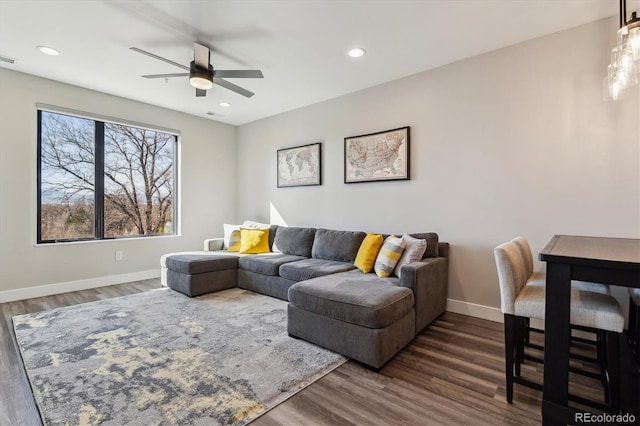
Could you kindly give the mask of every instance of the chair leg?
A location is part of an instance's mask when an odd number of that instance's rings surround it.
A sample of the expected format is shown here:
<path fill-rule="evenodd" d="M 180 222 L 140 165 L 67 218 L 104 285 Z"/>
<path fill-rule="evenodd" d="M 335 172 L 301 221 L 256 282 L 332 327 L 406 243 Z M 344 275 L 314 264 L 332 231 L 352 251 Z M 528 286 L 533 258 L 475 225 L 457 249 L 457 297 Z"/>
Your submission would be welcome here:
<path fill-rule="evenodd" d="M 614 414 L 618 413 L 620 409 L 620 365 L 619 342 L 619 333 L 607 331 L 606 334 L 607 362 L 609 401 L 610 412 Z"/>
<path fill-rule="evenodd" d="M 627 335 L 631 343 L 634 344 L 637 338 L 637 307 L 634 303 L 632 298 L 629 296 L 629 321 L 627 331 Z"/>
<path fill-rule="evenodd" d="M 508 314 L 504 314 L 505 346 L 505 362 L 506 384 L 506 395 L 508 403 L 512 403 L 513 397 L 513 382 L 514 360 L 515 352 L 514 341 L 518 320 L 515 316 Z"/>
<path fill-rule="evenodd" d="M 602 330 L 598 330 L 596 333 L 596 343 L 597 361 L 600 368 L 601 382 L 605 390 L 605 403 L 608 404 L 609 393 L 607 391 L 607 378 L 606 374 L 607 370 L 606 357 L 606 332 Z"/>
<path fill-rule="evenodd" d="M 634 304 L 634 310 L 633 308 L 634 316 L 635 342 L 636 365 L 640 366 L 640 306 Z"/>
<path fill-rule="evenodd" d="M 526 323 L 527 318 L 519 317 L 516 322 L 515 339 L 515 376 L 520 377 L 521 375 L 521 365 L 524 361 L 524 344 L 528 330 Z"/>
<path fill-rule="evenodd" d="M 640 364 L 640 306 L 636 305 L 631 297 L 629 299 L 629 322 L 627 332 L 628 339 L 636 356 L 636 361 L 639 366 Z"/>

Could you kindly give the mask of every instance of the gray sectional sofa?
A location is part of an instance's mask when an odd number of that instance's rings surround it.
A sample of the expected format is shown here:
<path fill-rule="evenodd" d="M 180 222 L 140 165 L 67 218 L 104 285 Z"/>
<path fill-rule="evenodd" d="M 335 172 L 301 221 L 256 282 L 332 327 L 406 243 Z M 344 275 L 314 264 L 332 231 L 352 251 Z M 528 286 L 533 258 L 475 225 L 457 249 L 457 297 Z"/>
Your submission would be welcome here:
<path fill-rule="evenodd" d="M 235 286 L 288 301 L 288 331 L 291 336 L 303 339 L 335 351 L 374 368 L 380 368 L 432 321 L 444 312 L 446 304 L 448 276 L 448 243 L 439 242 L 436 233 L 408 234 L 413 237 L 427 240 L 427 248 L 422 260 L 402 266 L 401 277 L 380 278 L 374 273 L 364 274 L 354 266 L 354 260 L 367 233 L 313 228 L 283 227 L 272 225 L 269 234 L 270 253 L 258 254 L 240 254 L 224 250 L 222 238 L 206 240 L 204 251 L 164 255 L 161 260 L 163 284 L 192 296 L 206 292 Z M 237 270 L 227 260 L 229 256 L 237 259 Z M 213 268 L 203 267 L 209 263 Z"/>

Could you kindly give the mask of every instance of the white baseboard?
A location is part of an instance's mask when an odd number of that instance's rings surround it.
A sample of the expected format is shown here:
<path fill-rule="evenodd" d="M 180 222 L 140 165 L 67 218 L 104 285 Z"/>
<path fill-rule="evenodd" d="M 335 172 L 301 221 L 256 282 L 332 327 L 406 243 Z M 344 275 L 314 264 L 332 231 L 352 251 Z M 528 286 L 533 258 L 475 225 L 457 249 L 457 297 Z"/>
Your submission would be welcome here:
<path fill-rule="evenodd" d="M 447 299 L 446 311 L 462 314 L 474 317 L 501 323 L 503 322 L 503 315 L 500 309 L 483 305 L 460 301 L 459 300 Z"/>
<path fill-rule="evenodd" d="M 57 294 L 100 287 L 160 277 L 160 268 L 156 269 L 131 273 L 107 276 L 81 280 L 58 283 L 12 290 L 0 291 L 0 303 L 9 302 Z"/>

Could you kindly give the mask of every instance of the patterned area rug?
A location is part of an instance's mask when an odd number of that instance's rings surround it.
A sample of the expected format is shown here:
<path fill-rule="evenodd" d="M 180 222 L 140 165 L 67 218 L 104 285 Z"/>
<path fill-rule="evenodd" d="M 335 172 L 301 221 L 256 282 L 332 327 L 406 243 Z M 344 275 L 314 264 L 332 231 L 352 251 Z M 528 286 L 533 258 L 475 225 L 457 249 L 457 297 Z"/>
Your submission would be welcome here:
<path fill-rule="evenodd" d="M 13 317 L 15 331 L 34 395 L 45 424 L 196 424 L 246 424 L 346 361 L 344 357 L 301 340 L 289 337 L 286 330 L 286 302 L 239 289 L 227 290 L 191 299 L 167 288 L 57 309 L 50 311 Z"/>

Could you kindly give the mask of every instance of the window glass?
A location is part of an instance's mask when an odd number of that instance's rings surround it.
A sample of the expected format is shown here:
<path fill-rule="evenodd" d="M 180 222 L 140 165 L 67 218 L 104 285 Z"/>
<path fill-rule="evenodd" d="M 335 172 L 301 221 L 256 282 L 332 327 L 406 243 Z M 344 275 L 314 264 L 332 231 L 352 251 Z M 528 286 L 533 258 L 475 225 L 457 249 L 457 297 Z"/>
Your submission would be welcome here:
<path fill-rule="evenodd" d="M 174 234 L 175 212 L 175 155 L 177 138 L 174 134 L 127 125 L 106 122 L 45 111 L 39 111 L 38 218 L 38 243 L 48 242 Z"/>
<path fill-rule="evenodd" d="M 91 238 L 95 237 L 94 217 L 95 181 L 95 125 L 93 121 L 66 115 L 42 112 L 41 120 L 41 154 L 40 159 L 41 181 L 41 194 L 40 214 L 41 240 L 61 240 Z"/>
<path fill-rule="evenodd" d="M 105 205 L 105 236 L 112 237 L 138 235 L 172 233 L 171 225 L 173 220 L 173 156 L 175 136 L 164 133 L 117 124 L 105 123 L 104 189 Z"/>

